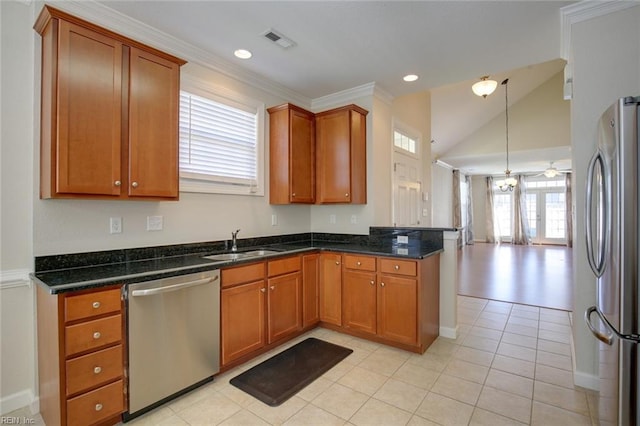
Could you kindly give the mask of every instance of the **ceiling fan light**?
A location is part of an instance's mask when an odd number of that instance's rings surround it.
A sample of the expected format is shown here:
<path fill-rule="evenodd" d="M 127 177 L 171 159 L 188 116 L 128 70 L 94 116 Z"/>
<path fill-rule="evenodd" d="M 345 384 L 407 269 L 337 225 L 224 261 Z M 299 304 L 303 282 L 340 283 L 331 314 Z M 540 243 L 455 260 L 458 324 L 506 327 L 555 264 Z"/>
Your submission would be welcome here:
<path fill-rule="evenodd" d="M 472 89 L 473 93 L 484 98 L 485 98 L 489 95 L 494 92 L 497 86 L 497 82 L 494 80 L 489 80 L 489 76 L 483 76 L 480 81 L 472 85 Z"/>
<path fill-rule="evenodd" d="M 546 169 L 544 173 L 544 176 L 548 178 L 552 178 L 557 176 L 558 174 L 558 173 L 557 169 L 551 167 L 547 169 Z"/>

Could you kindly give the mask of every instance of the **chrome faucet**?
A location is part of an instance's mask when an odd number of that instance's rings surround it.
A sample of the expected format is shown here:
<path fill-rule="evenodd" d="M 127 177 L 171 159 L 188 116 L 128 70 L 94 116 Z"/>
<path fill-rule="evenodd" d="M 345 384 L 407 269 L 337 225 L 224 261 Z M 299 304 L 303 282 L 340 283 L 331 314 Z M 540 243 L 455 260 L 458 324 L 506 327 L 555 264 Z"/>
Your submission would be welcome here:
<path fill-rule="evenodd" d="M 240 231 L 240 229 L 238 229 L 234 232 L 232 232 L 232 246 L 231 250 L 232 252 L 236 252 L 237 250 L 237 235 Z"/>

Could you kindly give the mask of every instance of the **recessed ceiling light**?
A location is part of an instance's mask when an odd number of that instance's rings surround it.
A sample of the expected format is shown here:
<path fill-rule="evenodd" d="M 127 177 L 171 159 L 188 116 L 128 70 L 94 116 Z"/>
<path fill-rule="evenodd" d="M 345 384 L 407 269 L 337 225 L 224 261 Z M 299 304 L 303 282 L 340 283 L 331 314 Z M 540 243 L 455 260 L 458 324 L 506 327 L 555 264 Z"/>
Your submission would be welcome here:
<path fill-rule="evenodd" d="M 419 77 L 417 75 L 413 74 L 410 74 L 403 77 L 403 80 L 407 82 L 412 82 L 418 80 Z"/>
<path fill-rule="evenodd" d="M 239 58 L 242 59 L 248 59 L 252 57 L 252 53 L 250 51 L 243 49 L 239 49 L 234 51 L 234 55 Z"/>

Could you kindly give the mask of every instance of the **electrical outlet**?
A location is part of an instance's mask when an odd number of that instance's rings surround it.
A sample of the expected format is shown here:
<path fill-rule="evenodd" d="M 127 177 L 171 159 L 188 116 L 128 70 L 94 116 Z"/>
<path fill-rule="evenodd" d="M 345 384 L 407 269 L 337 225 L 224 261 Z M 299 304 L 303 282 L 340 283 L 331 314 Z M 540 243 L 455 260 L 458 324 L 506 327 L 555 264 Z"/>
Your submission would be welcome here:
<path fill-rule="evenodd" d="M 110 234 L 117 234 L 122 233 L 122 218 L 120 217 L 111 217 L 110 220 Z"/>
<path fill-rule="evenodd" d="M 336 224 L 336 215 L 334 214 L 330 214 L 329 217 L 329 223 L 332 224 Z"/>
<path fill-rule="evenodd" d="M 397 243 L 400 244 L 408 244 L 408 236 L 398 236 L 397 239 Z"/>
<path fill-rule="evenodd" d="M 147 216 L 147 231 L 159 231 L 163 229 L 163 216 Z"/>
<path fill-rule="evenodd" d="M 351 224 L 357 224 L 357 215 L 353 214 L 350 219 Z"/>
<path fill-rule="evenodd" d="M 277 216 L 276 214 L 272 214 L 271 217 L 271 224 L 272 226 L 276 226 L 278 225 Z"/>

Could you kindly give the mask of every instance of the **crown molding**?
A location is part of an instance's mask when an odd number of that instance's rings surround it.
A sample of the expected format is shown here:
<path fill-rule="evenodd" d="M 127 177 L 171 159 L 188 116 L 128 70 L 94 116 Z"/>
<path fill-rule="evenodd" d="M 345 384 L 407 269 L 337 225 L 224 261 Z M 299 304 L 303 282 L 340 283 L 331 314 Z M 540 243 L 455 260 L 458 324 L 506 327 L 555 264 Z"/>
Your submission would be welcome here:
<path fill-rule="evenodd" d="M 265 78 L 244 68 L 222 59 L 218 56 L 125 15 L 93 0 L 67 0 L 48 2 L 53 6 L 99 25 L 156 48 L 229 77 L 278 97 L 284 97 L 292 102 L 307 105 L 311 104 L 311 99 L 299 93 Z"/>
<path fill-rule="evenodd" d="M 311 107 L 312 111 L 319 111 L 345 104 L 352 103 L 355 99 L 365 97 L 373 97 L 376 91 L 376 86 L 375 82 L 371 82 L 359 86 L 317 98 L 311 100 Z"/>
<path fill-rule="evenodd" d="M 581 1 L 564 7 L 560 9 L 561 15 L 561 58 L 570 61 L 571 57 L 571 28 L 573 24 L 585 21 L 636 6 L 640 6 L 640 2 L 636 0 L 631 1 L 625 0 L 614 0 L 612 1 Z"/>

